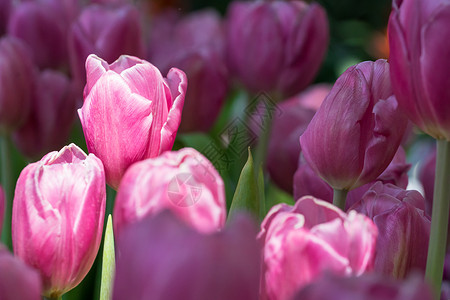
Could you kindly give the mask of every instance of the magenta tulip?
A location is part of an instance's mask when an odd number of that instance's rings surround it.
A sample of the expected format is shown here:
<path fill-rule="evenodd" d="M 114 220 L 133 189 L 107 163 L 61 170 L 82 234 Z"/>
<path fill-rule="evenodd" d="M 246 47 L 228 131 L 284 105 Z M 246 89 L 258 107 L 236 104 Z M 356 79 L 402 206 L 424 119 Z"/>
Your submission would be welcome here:
<path fill-rule="evenodd" d="M 368 274 L 358 277 L 340 277 L 331 275 L 327 275 L 312 283 L 301 290 L 292 300 L 347 300 L 349 299 L 356 300 L 430 300 L 434 299 L 430 288 L 423 280 L 420 276 L 411 277 L 403 281 L 395 280 L 376 274 Z"/>
<path fill-rule="evenodd" d="M 107 183 L 114 188 L 118 188 L 120 180 L 128 167 L 135 162 L 156 156 L 172 148 L 181 118 L 181 113 L 187 86 L 187 78 L 183 72 L 174 68 L 169 71 L 165 79 L 158 69 L 148 62 L 135 57 L 127 56 L 121 56 L 117 61 L 110 65 L 102 59 L 94 55 L 90 55 L 86 61 L 87 79 L 85 90 L 85 101 L 83 107 L 78 111 L 89 151 L 101 159 L 105 167 Z"/>
<path fill-rule="evenodd" d="M 151 299 L 156 300 L 176 299 L 193 300 L 201 299 L 228 300 L 257 300 L 259 291 L 260 265 L 260 248 L 255 238 L 256 234 L 256 229 L 253 223 L 245 217 L 235 218 L 223 231 L 206 235 L 198 233 L 181 222 L 170 213 L 166 211 L 154 217 L 148 217 L 124 230 L 123 234 L 118 237 L 117 247 L 120 254 L 117 258 L 117 266 L 114 285 L 113 300 L 120 300 L 130 299 L 139 300 Z"/>
<path fill-rule="evenodd" d="M 0 235 L 1 237 L 3 222 L 5 211 L 5 195 L 3 190 L 1 186 L 0 187 Z"/>
<path fill-rule="evenodd" d="M 431 216 L 433 202 L 434 190 L 435 175 L 436 169 L 436 149 L 434 149 L 427 154 L 420 166 L 419 173 L 419 179 L 423 187 L 424 195 L 426 202 L 426 212 Z"/>
<path fill-rule="evenodd" d="M 132 55 L 140 57 L 143 55 L 143 43 L 141 35 L 140 19 L 138 10 L 131 5 L 113 6 L 89 5 L 82 12 L 78 18 L 72 25 L 69 35 L 69 47 L 70 61 L 72 73 L 75 80 L 82 88 L 86 82 L 85 64 L 87 57 L 91 54 L 95 54 L 101 57 L 109 63 L 114 62 L 121 55 Z"/>
<path fill-rule="evenodd" d="M 424 213 L 425 205 L 425 201 L 418 191 L 408 191 L 389 184 L 384 185 L 380 182 L 376 182 L 368 191 L 359 202 L 350 208 L 368 216 L 376 224 L 379 233 L 377 242 L 374 266 L 375 271 L 388 275 L 395 278 L 403 278 L 415 271 L 420 271 L 424 273 L 427 259 L 428 243 L 430 232 L 430 218 Z"/>
<path fill-rule="evenodd" d="M 276 205 L 269 212 L 262 223 L 259 238 L 264 244 L 264 260 L 262 286 L 262 299 L 290 299 L 299 288 L 315 280 L 325 273 L 329 272 L 343 276 L 360 275 L 372 269 L 377 235 L 377 229 L 370 219 L 353 211 L 347 215 L 337 208 L 327 202 L 310 197 L 304 197 L 296 202 L 294 207 L 283 204 Z"/>
<path fill-rule="evenodd" d="M 76 116 L 76 92 L 72 83 L 64 74 L 56 71 L 46 70 L 37 76 L 36 84 L 32 95 L 32 110 L 24 125 L 19 128 L 13 135 L 13 140 L 21 152 L 28 157 L 35 159 L 41 157 L 46 153 L 57 150 L 66 144 L 74 121 Z"/>
<path fill-rule="evenodd" d="M 400 106 L 408 116 L 419 128 L 435 138 L 450 140 L 450 97 L 448 69 L 450 68 L 450 44 L 441 42 L 450 36 L 450 6 L 447 0 L 412 0 L 408 1 L 394 0 L 388 26 L 390 54 L 392 85 Z"/>
<path fill-rule="evenodd" d="M 301 1 L 268 1 L 240 2 L 236 1 L 231 3 L 227 13 L 227 55 L 230 69 L 245 86 L 253 92 L 263 91 L 281 93 L 285 98 L 294 95 L 309 85 L 316 75 L 326 51 L 329 37 L 327 16 L 324 9 L 316 3 L 309 5 Z"/>
<path fill-rule="evenodd" d="M 32 62 L 30 58 L 30 52 L 26 45 L 18 39 L 11 37 L 5 37 L 0 40 L 0 87 L 0 133 L 9 133 L 14 130 L 23 123 L 28 116 L 31 105 L 31 95 L 34 76 L 34 70 Z"/>
<path fill-rule="evenodd" d="M 9 20 L 11 8 L 12 0 L 0 0 L 0 36 L 4 35 L 6 33 L 7 25 Z"/>
<path fill-rule="evenodd" d="M 14 256 L 7 251 L 6 247 L 0 244 L 0 299 L 5 300 L 40 300 L 40 297 L 42 289 L 41 279 L 38 272 L 25 264 L 22 260 Z"/>
<path fill-rule="evenodd" d="M 396 99 L 392 94 L 389 76 L 389 64 L 384 60 L 378 60 L 374 62 L 364 62 L 347 69 L 338 79 L 306 130 L 300 139 L 303 154 L 306 160 L 316 173 L 335 189 L 342 190 L 350 190 L 375 180 L 386 168 L 393 158 L 402 140 L 407 123 L 406 117 L 399 111 Z"/>
<path fill-rule="evenodd" d="M 90 153 L 88 157 L 77 145 L 72 144 L 57 152 L 52 152 L 43 157 L 40 161 L 28 165 L 21 173 L 17 183 L 13 205 L 12 228 L 12 236 L 14 253 L 29 265 L 39 270 L 43 283 L 43 295 L 50 298 L 60 296 L 79 284 L 91 267 L 99 249 L 102 234 L 106 200 L 105 177 L 102 162 Z"/>
<path fill-rule="evenodd" d="M 223 181 L 213 165 L 202 155 L 197 150 L 190 148 L 184 148 L 176 152 L 167 151 L 158 157 L 145 160 L 132 165 L 125 174 L 119 189 L 116 199 L 114 211 L 114 224 L 116 234 L 120 234 L 124 227 L 141 219 L 148 215 L 153 215 L 165 209 L 171 210 L 175 215 L 193 227 L 202 232 L 215 232 L 224 226 L 226 218 L 226 207 Z"/>
<path fill-rule="evenodd" d="M 408 183 L 408 172 L 411 166 L 411 165 L 406 162 L 406 156 L 402 147 L 400 146 L 391 163 L 375 181 L 365 184 L 348 192 L 345 209 L 347 210 L 355 203 L 359 201 L 362 197 L 372 186 L 375 182 L 379 181 L 385 184 L 392 184 L 406 190 Z M 304 196 L 309 195 L 325 200 L 331 203 L 333 198 L 333 189 L 315 173 L 306 161 L 301 157 L 297 170 L 294 176 L 294 199 L 299 199 Z"/>

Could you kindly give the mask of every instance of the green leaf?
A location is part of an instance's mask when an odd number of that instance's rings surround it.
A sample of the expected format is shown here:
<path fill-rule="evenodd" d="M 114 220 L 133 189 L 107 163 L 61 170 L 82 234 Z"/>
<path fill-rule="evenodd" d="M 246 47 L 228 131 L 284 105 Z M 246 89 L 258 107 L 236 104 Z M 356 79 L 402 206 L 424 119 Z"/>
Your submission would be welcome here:
<path fill-rule="evenodd" d="M 229 213 L 229 219 L 233 217 L 238 211 L 246 211 L 251 213 L 257 218 L 259 218 L 262 205 L 264 202 L 264 182 L 263 173 L 261 167 L 256 171 L 250 149 L 248 149 L 248 159 L 242 170 L 235 192 L 231 205 Z"/>
<path fill-rule="evenodd" d="M 101 284 L 100 296 L 100 300 L 110 300 L 112 297 L 113 280 L 115 271 L 115 261 L 114 238 L 112 224 L 112 219 L 111 215 L 108 215 L 107 225 L 105 233 L 103 253 L 102 271 Z"/>

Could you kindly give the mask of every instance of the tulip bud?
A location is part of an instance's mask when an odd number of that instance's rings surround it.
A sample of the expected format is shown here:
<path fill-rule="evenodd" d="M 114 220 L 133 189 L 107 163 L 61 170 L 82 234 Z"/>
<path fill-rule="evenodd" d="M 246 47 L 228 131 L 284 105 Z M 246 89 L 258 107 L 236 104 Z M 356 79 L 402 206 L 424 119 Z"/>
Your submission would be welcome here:
<path fill-rule="evenodd" d="M 76 116 L 76 92 L 72 83 L 63 73 L 49 70 L 46 70 L 38 75 L 32 97 L 32 108 L 31 113 L 24 125 L 17 130 L 13 135 L 14 142 L 22 153 L 28 157 L 35 159 L 50 151 L 58 150 L 66 143 Z"/>
<path fill-rule="evenodd" d="M 315 280 L 327 272 L 344 276 L 358 276 L 372 269 L 377 233 L 377 228 L 370 219 L 353 211 L 347 215 L 336 207 L 324 201 L 307 196 L 297 201 L 294 207 L 283 204 L 276 205 L 268 213 L 261 225 L 261 231 L 258 237 L 264 244 L 264 274 L 262 282 L 263 299 L 290 299 L 298 289 L 306 284 Z"/>
<path fill-rule="evenodd" d="M 340 277 L 331 275 L 327 275 L 315 281 L 297 293 L 293 300 L 322 300 L 326 299 L 341 300 L 353 299 L 354 300 L 384 300 L 388 299 L 393 300 L 432 300 L 433 296 L 430 288 L 423 280 L 420 276 L 415 276 L 403 281 L 394 280 L 384 277 L 379 274 L 366 274 L 359 277 Z"/>
<path fill-rule="evenodd" d="M 256 1 L 254 2 L 232 2 L 227 13 L 227 48 L 228 60 L 230 69 L 247 88 L 254 92 L 264 91 L 281 93 L 285 98 L 294 95 L 309 85 L 316 75 L 326 51 L 329 37 L 327 17 L 323 8 L 315 3 L 310 5 L 300 1 Z"/>
<path fill-rule="evenodd" d="M 384 60 L 378 60 L 374 62 L 364 62 L 351 67 L 340 76 L 317 112 L 306 130 L 300 139 L 303 155 L 313 170 L 322 178 L 335 189 L 344 190 L 350 190 L 375 180 L 386 168 L 393 158 L 400 144 L 407 124 L 407 119 L 399 110 L 395 98 L 392 94 L 389 77 L 389 64 Z"/>
<path fill-rule="evenodd" d="M 18 4 L 13 11 L 10 18 L 8 29 L 8 33 L 24 41 L 32 50 L 32 56 L 35 63 L 41 68 L 67 68 L 69 63 L 68 58 L 67 35 L 72 19 L 70 17 L 72 13 L 64 5 L 64 1 L 58 0 L 43 0 L 39 1 L 25 1 Z"/>
<path fill-rule="evenodd" d="M 72 25 L 69 35 L 69 43 L 70 61 L 72 72 L 74 79 L 82 88 L 86 82 L 85 63 L 87 57 L 91 54 L 95 54 L 101 57 L 109 63 L 114 62 L 121 55 L 125 54 L 129 55 L 142 56 L 143 52 L 143 44 L 141 38 L 141 31 L 138 12 L 132 5 L 114 6 L 110 6 L 90 5 L 85 8 L 77 19 Z"/>
<path fill-rule="evenodd" d="M 134 164 L 126 172 L 119 189 L 116 199 L 114 211 L 114 226 L 117 235 L 124 227 L 141 219 L 148 215 L 153 215 L 165 209 L 169 209 L 178 217 L 201 232 L 214 232 L 223 227 L 226 219 L 226 207 L 223 181 L 213 165 L 202 155 L 193 148 L 184 148 L 175 152 L 168 151 L 155 158 L 148 159 Z"/>
<path fill-rule="evenodd" d="M 5 211 L 5 195 L 3 190 L 1 186 L 0 187 L 0 235 L 1 237 L 3 222 Z"/>
<path fill-rule="evenodd" d="M 28 49 L 24 43 L 17 39 L 12 37 L 5 37 L 0 40 L 0 129 L 0 133 L 8 133 L 12 131 L 22 124 L 28 115 L 31 104 L 31 99 L 30 99 L 33 81 L 33 67 Z"/>
<path fill-rule="evenodd" d="M 404 278 L 413 271 L 425 271 L 430 231 L 430 218 L 424 214 L 425 205 L 425 201 L 418 191 L 408 191 L 389 184 L 384 185 L 380 182 L 376 182 L 369 190 L 360 201 L 350 208 L 368 216 L 376 224 L 379 234 L 377 242 L 374 266 L 375 271 L 397 278 Z"/>
<path fill-rule="evenodd" d="M 407 163 L 405 153 L 402 147 L 400 145 L 392 161 L 379 177 L 374 181 L 363 185 L 350 191 L 348 194 L 345 208 L 347 210 L 355 203 L 359 201 L 362 197 L 372 186 L 375 182 L 379 181 L 385 184 L 389 183 L 406 190 L 408 183 L 408 172 L 411 166 L 411 165 Z M 333 189 L 315 173 L 306 161 L 301 156 L 299 163 L 298 168 L 294 176 L 294 199 L 299 199 L 304 196 L 309 195 L 322 199 L 331 203 L 333 198 Z"/>
<path fill-rule="evenodd" d="M 218 116 L 228 90 L 228 72 L 225 64 L 224 45 L 224 34 L 220 17 L 217 12 L 210 9 L 189 14 L 182 18 L 172 15 L 164 14 L 152 22 L 149 49 L 150 60 L 163 72 L 168 71 L 170 67 L 174 66 L 185 71 L 189 81 L 189 88 L 187 92 L 180 128 L 182 132 L 201 131 L 209 131 Z"/>
<path fill-rule="evenodd" d="M 390 54 L 392 85 L 400 106 L 414 123 L 423 131 L 437 139 L 443 139 L 450 140 L 450 107 L 449 102 L 450 96 L 448 71 L 450 67 L 450 43 L 442 43 L 443 38 L 450 36 L 450 7 L 446 0 L 425 1 L 419 0 L 412 0 L 408 1 L 394 0 L 388 26 Z"/>
<path fill-rule="evenodd" d="M 118 238 L 117 246 L 119 253 L 114 285 L 113 300 L 126 299 L 142 300 L 147 299 L 159 300 L 172 299 L 192 300 L 196 299 L 235 300 L 257 300 L 260 274 L 260 248 L 255 239 L 256 231 L 252 223 L 246 218 L 242 217 L 234 219 L 223 231 L 206 235 L 198 233 L 177 220 L 172 214 L 166 211 L 154 217 L 148 217 L 138 223 L 130 225 Z"/>
<path fill-rule="evenodd" d="M 174 68 L 169 71 L 165 79 L 158 69 L 148 62 L 135 57 L 127 56 L 121 56 L 117 61 L 110 65 L 102 59 L 94 55 L 90 55 L 86 61 L 87 83 L 84 91 L 85 95 L 85 101 L 82 108 L 78 110 L 86 141 L 89 152 L 94 154 L 102 160 L 105 168 L 107 183 L 114 188 L 118 188 L 120 180 L 128 167 L 135 162 L 156 156 L 172 148 L 181 118 L 181 113 L 183 106 L 187 83 L 186 75 L 181 71 Z"/>
<path fill-rule="evenodd" d="M 52 152 L 43 157 L 40 161 L 28 165 L 21 173 L 17 183 L 13 205 L 12 228 L 13 252 L 29 265 L 40 271 L 43 284 L 43 295 L 49 298 L 58 297 L 78 285 L 90 269 L 98 252 L 102 234 L 106 200 L 105 180 L 103 166 L 100 160 L 91 154 L 87 156 L 82 150 L 72 143 L 58 152 Z"/>
<path fill-rule="evenodd" d="M 0 299 L 5 300 L 40 300 L 41 291 L 42 289 L 41 284 L 41 280 L 37 271 L 31 268 L 18 258 L 15 257 L 6 250 L 6 247 L 0 244 Z"/>

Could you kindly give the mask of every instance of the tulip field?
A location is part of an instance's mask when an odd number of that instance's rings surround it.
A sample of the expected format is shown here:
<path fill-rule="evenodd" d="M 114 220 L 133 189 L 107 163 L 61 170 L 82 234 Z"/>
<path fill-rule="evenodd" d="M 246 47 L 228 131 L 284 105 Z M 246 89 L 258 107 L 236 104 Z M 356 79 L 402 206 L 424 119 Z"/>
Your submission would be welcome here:
<path fill-rule="evenodd" d="M 140 300 L 331 300 L 362 299 L 427 300 L 450 299 L 450 240 L 448 235 L 450 203 L 450 0 L 249 0 L 212 2 L 201 0 L 0 0 L 0 300 Z"/>

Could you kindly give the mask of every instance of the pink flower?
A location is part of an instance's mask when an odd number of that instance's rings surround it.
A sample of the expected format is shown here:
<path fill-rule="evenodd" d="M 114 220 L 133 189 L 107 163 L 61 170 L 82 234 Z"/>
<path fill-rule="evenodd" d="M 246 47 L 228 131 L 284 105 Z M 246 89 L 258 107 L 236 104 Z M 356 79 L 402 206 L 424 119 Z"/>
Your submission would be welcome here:
<path fill-rule="evenodd" d="M 105 167 L 107 183 L 114 188 L 118 188 L 120 180 L 128 167 L 135 162 L 148 158 L 155 157 L 172 148 L 181 118 L 181 113 L 187 86 L 187 78 L 183 72 L 174 68 L 169 71 L 165 79 L 158 69 L 148 62 L 132 56 L 122 56 L 116 61 L 110 65 L 102 59 L 94 55 L 90 55 L 86 61 L 87 83 L 84 91 L 85 97 L 84 105 L 78 111 L 89 151 L 101 159 Z"/>
<path fill-rule="evenodd" d="M 201 232 L 213 232 L 219 230 L 225 225 L 226 215 L 226 207 L 223 181 L 213 165 L 202 155 L 193 148 L 185 148 L 175 152 L 166 152 L 158 157 L 145 160 L 132 165 L 126 173 L 119 188 L 114 209 L 114 223 L 115 231 L 118 235 L 126 225 L 136 222 L 148 215 L 153 215 L 165 209 L 169 209 L 178 217 Z"/>
<path fill-rule="evenodd" d="M 261 225 L 261 231 L 258 237 L 264 244 L 263 256 L 264 260 L 264 274 L 262 280 L 262 287 L 263 299 L 290 299 L 298 289 L 306 284 L 315 280 L 325 272 L 329 272 L 343 276 L 360 275 L 372 269 L 377 235 L 377 229 L 370 219 L 353 211 L 347 214 L 327 202 L 306 196 L 301 199 L 292 207 L 285 204 L 276 205 L 268 213 Z"/>
<path fill-rule="evenodd" d="M 102 234 L 106 200 L 105 178 L 102 162 L 91 153 L 88 157 L 80 148 L 72 144 L 57 152 L 52 152 L 43 157 L 40 161 L 28 165 L 21 173 L 16 186 L 13 208 L 12 225 L 12 234 L 14 253 L 29 265 L 39 270 L 43 281 L 43 295 L 47 297 L 54 297 L 59 296 L 78 285 L 85 276 L 91 267 L 97 254 Z"/>

